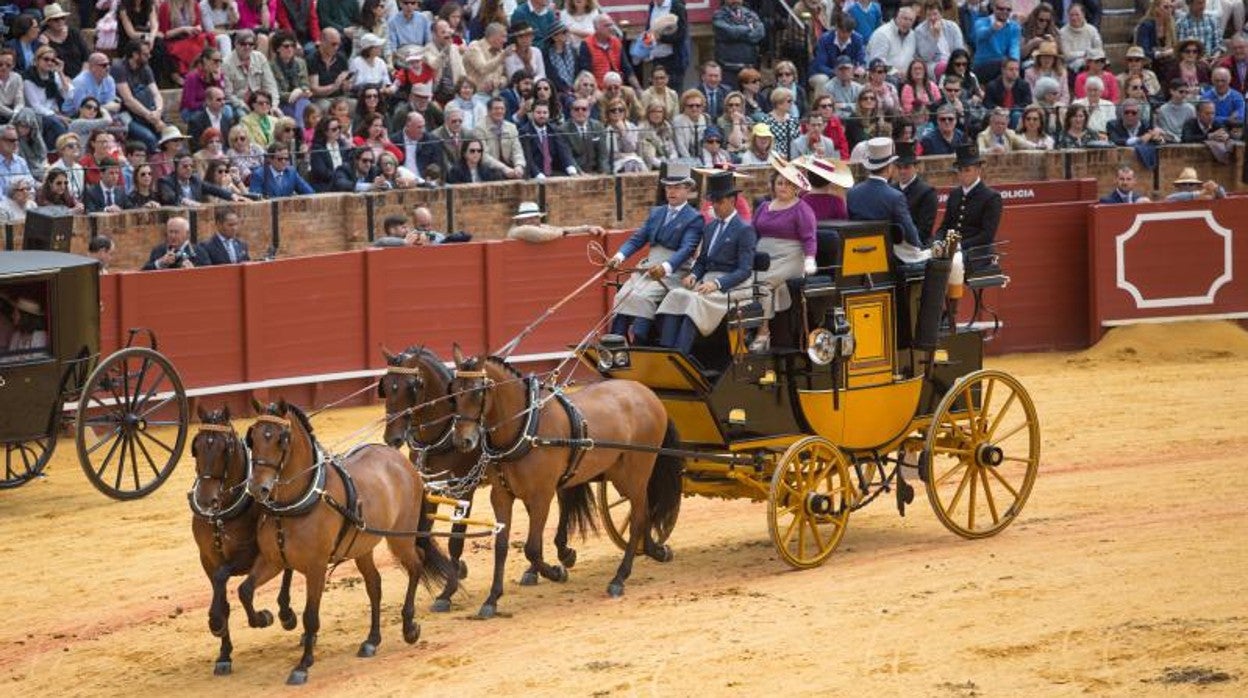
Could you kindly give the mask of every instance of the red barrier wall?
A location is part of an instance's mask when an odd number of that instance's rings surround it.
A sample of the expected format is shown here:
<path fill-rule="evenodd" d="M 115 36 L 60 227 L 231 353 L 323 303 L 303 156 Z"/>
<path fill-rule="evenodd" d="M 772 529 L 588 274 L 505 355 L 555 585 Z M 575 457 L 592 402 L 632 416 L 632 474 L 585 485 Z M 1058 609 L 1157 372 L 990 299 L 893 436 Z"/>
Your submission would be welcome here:
<path fill-rule="evenodd" d="M 1248 317 L 1248 199 L 1234 197 L 1215 201 L 1127 206 L 1094 206 L 1087 211 L 1089 244 L 1091 251 L 1089 275 L 1092 280 L 1088 304 L 1091 340 L 1098 339 L 1106 326 L 1172 318 L 1221 317 Z"/>
<path fill-rule="evenodd" d="M 1096 179 L 1075 179 L 1035 182 L 991 184 L 993 188 L 1002 194 L 1004 206 L 1061 203 L 1081 201 L 1096 201 L 1099 197 Z M 937 186 L 939 206 L 943 207 L 953 186 Z"/>

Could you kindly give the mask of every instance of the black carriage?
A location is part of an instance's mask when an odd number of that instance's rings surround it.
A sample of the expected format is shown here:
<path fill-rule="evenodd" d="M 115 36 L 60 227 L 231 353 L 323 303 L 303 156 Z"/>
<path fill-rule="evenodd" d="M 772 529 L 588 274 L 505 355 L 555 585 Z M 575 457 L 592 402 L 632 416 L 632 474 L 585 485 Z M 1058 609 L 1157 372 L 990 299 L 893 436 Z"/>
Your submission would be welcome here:
<path fill-rule="evenodd" d="M 89 257 L 48 251 L 25 251 L 0 254 L 0 442 L 4 448 L 4 468 L 0 488 L 14 488 L 43 475 L 64 429 L 73 429 L 79 462 L 91 483 L 104 494 L 119 499 L 135 499 L 151 493 L 169 477 L 184 448 L 188 421 L 188 402 L 182 382 L 171 362 L 158 351 L 154 334 L 132 329 L 125 348 L 106 357 L 100 358 L 100 288 L 98 263 Z M 146 338 L 148 346 L 134 346 L 138 338 Z"/>

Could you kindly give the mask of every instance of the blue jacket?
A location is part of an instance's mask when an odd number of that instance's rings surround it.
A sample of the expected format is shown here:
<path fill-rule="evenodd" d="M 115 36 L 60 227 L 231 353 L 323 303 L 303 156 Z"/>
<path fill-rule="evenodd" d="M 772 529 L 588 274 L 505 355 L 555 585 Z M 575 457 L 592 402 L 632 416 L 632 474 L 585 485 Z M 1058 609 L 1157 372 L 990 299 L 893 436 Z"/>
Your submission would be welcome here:
<path fill-rule="evenodd" d="M 719 223 L 717 219 L 713 219 L 705 227 L 703 232 L 706 244 L 694 265 L 692 272 L 695 278 L 700 280 L 709 272 L 727 272 L 718 281 L 721 290 L 727 291 L 745 281 L 752 273 L 758 235 L 752 225 L 742 220 L 739 215 L 733 215 L 729 223 L 716 240 L 711 239 Z M 707 249 L 713 243 L 713 248 Z"/>
<path fill-rule="evenodd" d="M 627 258 L 646 245 L 663 247 L 676 251 L 676 255 L 669 259 L 668 263 L 673 270 L 679 269 L 694 253 L 703 237 L 704 229 L 704 219 L 694 206 L 686 204 L 667 226 L 662 226 L 669 206 L 657 206 L 652 209 L 642 227 L 638 228 L 621 247 L 618 253 Z"/>
<path fill-rule="evenodd" d="M 836 60 L 842 55 L 848 55 L 856 67 L 865 67 L 866 63 L 865 43 L 861 35 L 856 31 L 851 34 L 849 45 L 843 50 L 836 44 L 836 31 L 830 29 L 822 35 L 817 43 L 814 60 L 810 67 L 811 74 L 819 73 L 834 78 Z"/>
<path fill-rule="evenodd" d="M 981 65 L 996 61 L 1001 61 L 1008 57 L 1018 60 L 1020 56 L 1021 27 L 1016 20 L 1010 19 L 1000 31 L 993 31 L 993 16 L 987 15 L 978 18 L 975 22 L 973 31 L 974 65 Z"/>
<path fill-rule="evenodd" d="M 250 181 L 249 190 L 252 194 L 259 194 L 269 198 L 281 198 L 301 194 L 305 195 L 316 193 L 314 189 L 297 173 L 293 167 L 287 167 L 281 174 L 276 174 L 270 166 L 266 164 L 252 170 Z"/>
<path fill-rule="evenodd" d="M 905 195 L 881 178 L 871 177 L 853 186 L 847 193 L 847 203 L 850 220 L 881 220 L 888 221 L 902 233 L 904 240 L 917 247 L 922 248 L 918 231 L 910 214 Z"/>

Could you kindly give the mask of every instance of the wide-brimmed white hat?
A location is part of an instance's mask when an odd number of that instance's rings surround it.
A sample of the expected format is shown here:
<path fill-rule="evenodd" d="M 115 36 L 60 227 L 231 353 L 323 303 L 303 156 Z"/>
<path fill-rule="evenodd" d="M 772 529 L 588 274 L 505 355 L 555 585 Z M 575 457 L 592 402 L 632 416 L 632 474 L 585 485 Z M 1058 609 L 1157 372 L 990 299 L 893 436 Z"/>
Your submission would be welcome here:
<path fill-rule="evenodd" d="M 885 137 L 877 137 L 867 140 L 867 146 L 866 158 L 862 163 L 864 168 L 870 171 L 876 171 L 894 163 L 898 159 L 896 154 L 893 139 Z"/>
<path fill-rule="evenodd" d="M 183 134 L 177 126 L 170 125 L 162 129 L 160 138 L 157 145 L 163 145 L 167 142 L 175 140 L 187 140 L 190 138 Z"/>
<path fill-rule="evenodd" d="M 805 155 L 791 161 L 793 165 L 805 170 L 810 174 L 818 177 L 841 189 L 850 189 L 854 184 L 854 177 L 847 163 L 839 160 L 834 161 L 818 158 L 812 155 Z"/>
<path fill-rule="evenodd" d="M 769 158 L 769 162 L 773 169 L 800 191 L 809 191 L 811 187 L 809 181 L 801 170 L 796 167 L 789 161 L 776 153 L 772 152 Z"/>
<path fill-rule="evenodd" d="M 36 316 L 43 316 L 44 313 L 40 305 L 34 300 L 27 298 L 19 298 L 13 305 L 20 311 L 24 313 Z"/>
<path fill-rule="evenodd" d="M 380 48 L 386 45 L 386 41 L 373 33 L 369 32 L 362 35 L 358 38 L 359 47 L 361 52 L 368 49 L 375 48 Z"/>
<path fill-rule="evenodd" d="M 525 201 L 520 203 L 517 210 L 517 214 L 513 216 L 513 220 L 517 220 L 525 218 L 536 217 L 545 217 L 546 213 L 542 211 L 537 202 Z"/>
<path fill-rule="evenodd" d="M 50 3 L 44 7 L 43 14 L 43 22 L 45 23 L 55 19 L 68 17 L 69 13 L 63 9 L 59 3 Z"/>

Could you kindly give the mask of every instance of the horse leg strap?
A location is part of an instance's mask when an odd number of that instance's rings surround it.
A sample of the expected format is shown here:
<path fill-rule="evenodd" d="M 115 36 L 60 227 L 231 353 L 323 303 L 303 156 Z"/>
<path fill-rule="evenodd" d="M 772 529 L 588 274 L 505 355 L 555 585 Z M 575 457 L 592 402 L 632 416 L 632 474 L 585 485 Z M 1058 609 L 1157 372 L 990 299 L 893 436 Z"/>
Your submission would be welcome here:
<path fill-rule="evenodd" d="M 276 536 L 280 557 L 281 557 L 284 569 L 292 569 L 285 553 L 285 535 L 281 517 L 275 517 L 277 531 Z"/>
<path fill-rule="evenodd" d="M 585 452 L 593 447 L 593 441 L 587 438 L 588 434 L 588 426 L 582 412 L 560 391 L 554 395 L 567 414 L 570 426 L 570 436 L 569 440 L 570 451 L 568 465 L 558 482 L 558 487 L 562 487 L 574 477 Z"/>

